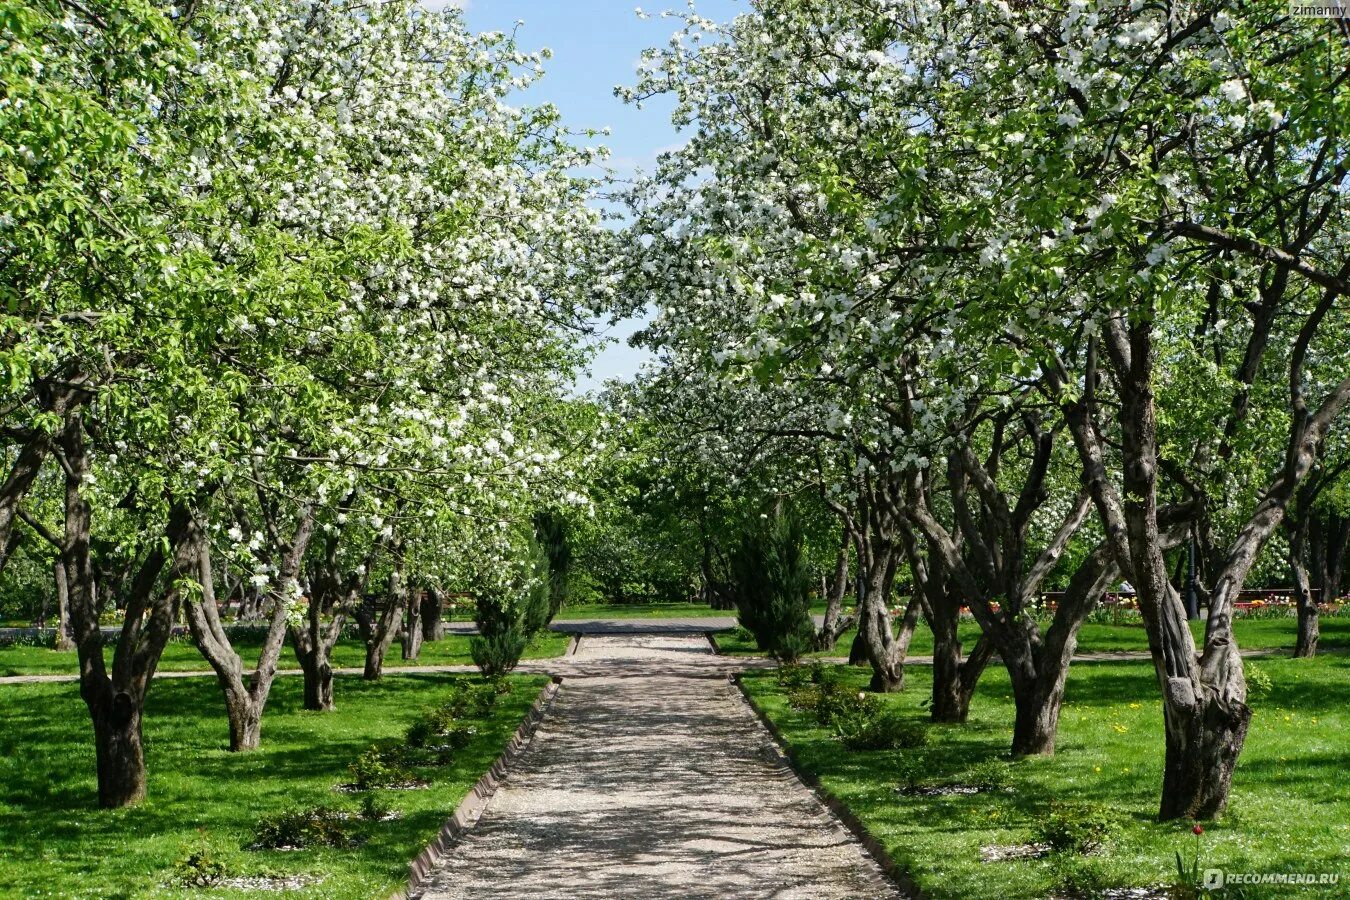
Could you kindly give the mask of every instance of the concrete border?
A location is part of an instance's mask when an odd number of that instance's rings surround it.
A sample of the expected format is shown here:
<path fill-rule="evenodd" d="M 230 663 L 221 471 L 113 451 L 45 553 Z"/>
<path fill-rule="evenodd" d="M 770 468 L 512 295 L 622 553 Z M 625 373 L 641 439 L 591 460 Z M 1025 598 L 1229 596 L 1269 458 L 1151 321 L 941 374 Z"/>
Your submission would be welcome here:
<path fill-rule="evenodd" d="M 704 633 L 704 635 L 711 647 L 712 652 L 714 656 L 722 656 L 723 653 L 718 643 L 714 632 L 709 631 Z"/>
<path fill-rule="evenodd" d="M 459 804 L 450 818 L 445 821 L 436 837 L 409 865 L 410 874 L 406 890 L 398 892 L 394 897 L 417 897 L 421 887 L 429 875 L 448 855 L 456 843 L 473 828 L 507 774 L 509 768 L 530 744 L 539 726 L 561 687 L 561 679 L 556 677 L 544 687 L 502 753 Z"/>
<path fill-rule="evenodd" d="M 774 722 L 760 709 L 743 685 L 740 674 L 735 674 L 728 680 L 736 687 L 733 695 L 743 701 L 770 734 L 775 748 L 784 765 L 818 800 L 845 825 L 885 874 L 905 896 L 917 900 L 925 900 L 925 895 L 906 870 L 887 853 L 884 846 L 871 832 L 850 808 L 826 789 L 815 775 L 800 766 L 790 745 Z"/>

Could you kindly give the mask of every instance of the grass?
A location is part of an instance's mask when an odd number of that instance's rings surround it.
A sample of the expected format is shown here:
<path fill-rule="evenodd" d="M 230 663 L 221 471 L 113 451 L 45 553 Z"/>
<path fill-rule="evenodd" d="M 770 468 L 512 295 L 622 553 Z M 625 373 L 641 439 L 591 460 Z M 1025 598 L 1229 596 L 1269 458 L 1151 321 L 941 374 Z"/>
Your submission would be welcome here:
<path fill-rule="evenodd" d="M 555 620 L 610 619 L 629 619 L 735 617 L 735 610 L 716 610 L 705 604 L 677 602 L 654 602 L 637 604 L 614 604 L 598 603 L 578 604 L 564 607 Z"/>
<path fill-rule="evenodd" d="M 320 849 L 286 852 L 245 850 L 260 816 L 325 804 L 356 811 L 358 796 L 333 792 L 334 785 L 346 780 L 346 767 L 376 740 L 400 736 L 422 708 L 444 698 L 454 680 L 469 676 L 403 674 L 372 683 L 340 676 L 336 684 L 337 712 L 317 713 L 302 711 L 300 679 L 279 679 L 264 717 L 262 750 L 247 754 L 229 754 L 222 696 L 213 680 L 159 681 L 151 690 L 145 722 L 149 799 L 137 808 L 113 811 L 96 808 L 93 752 L 88 715 L 73 684 L 6 685 L 0 711 L 0 896 L 122 897 L 183 896 L 185 890 L 168 886 L 178 860 L 202 848 L 236 875 L 310 874 L 324 877 L 297 895 L 340 899 L 388 896 L 407 879 L 407 867 L 503 748 L 547 678 L 517 676 L 488 719 L 477 721 L 478 734 L 448 767 L 430 770 L 433 786 L 428 790 L 378 792 L 402 816 L 394 821 L 358 825 L 367 839 L 354 849 Z M 221 897 L 251 896 L 239 891 L 193 889 L 193 895 Z"/>
<path fill-rule="evenodd" d="M 1120 624 L 1086 623 L 1081 627 L 1078 638 L 1077 653 L 1148 652 L 1147 637 L 1143 623 Z M 1238 646 L 1245 650 L 1292 650 L 1295 643 L 1297 620 L 1293 616 L 1277 618 L 1238 618 L 1233 622 Z M 1319 649 L 1350 649 L 1350 616 L 1321 616 Z M 721 652 L 734 655 L 760 655 L 753 640 L 733 632 L 716 636 Z M 932 631 L 921 623 L 916 629 L 909 650 L 910 656 L 925 656 L 933 653 Z M 851 629 L 843 634 L 833 649 L 810 655 L 815 658 L 847 656 L 856 632 Z M 979 626 L 973 621 L 963 621 L 958 628 L 964 650 L 968 650 L 980 638 Z M 1198 642 L 1203 639 L 1204 621 L 1189 623 Z"/>
<path fill-rule="evenodd" d="M 557 615 L 556 620 L 606 619 L 700 618 L 736 618 L 736 609 L 716 610 L 705 604 L 684 602 L 652 602 L 636 604 L 621 604 L 599 603 L 578 604 L 566 607 Z M 812 603 L 811 612 L 816 615 L 824 615 L 826 605 L 822 599 Z"/>
<path fill-rule="evenodd" d="M 1148 662 L 1077 663 L 1070 673 L 1056 756 L 1006 762 L 1014 711 L 1006 673 L 992 666 L 981 682 L 966 726 L 932 726 L 930 746 L 914 751 L 849 752 L 807 713 L 791 709 L 773 673 L 746 674 L 743 682 L 757 705 L 781 728 L 799 766 L 819 777 L 823 787 L 851 808 L 927 895 L 937 898 L 1034 898 L 1063 888 L 1066 875 L 1108 886 L 1170 885 L 1176 874 L 1175 852 L 1180 851 L 1188 864 L 1198 844 L 1187 823 L 1155 823 L 1161 779 L 1162 728 L 1155 676 Z M 1270 659 L 1256 663 L 1274 682 L 1270 696 L 1254 700 L 1255 713 L 1246 747 L 1235 772 L 1230 812 L 1198 841 L 1201 869 L 1216 867 L 1227 871 L 1341 873 L 1342 884 L 1350 875 L 1350 793 L 1343 789 L 1343 774 L 1350 762 L 1350 658 L 1336 654 L 1312 660 Z M 1099 804 L 1114 815 L 1118 828 L 1099 855 L 982 863 L 978 852 L 983 845 L 1024 843 L 1056 799 Z M 956 783 L 974 767 L 991 760 L 1006 769 L 1010 788 L 999 792 L 929 796 L 897 793 L 900 770 L 915 765 L 931 783 Z M 913 668 L 907 692 L 880 698 L 900 715 L 927 720 L 922 704 L 931 689 L 927 668 Z M 839 667 L 843 676 L 861 687 L 868 678 L 862 670 Z M 1265 888 L 1247 889 L 1246 897 L 1269 896 Z"/>
<path fill-rule="evenodd" d="M 75 651 L 58 652 L 47 648 L 12 646 L 0 648 L 0 676 L 74 674 L 78 672 L 78 661 Z M 385 661 L 385 669 L 392 671 L 402 666 L 470 665 L 469 636 L 450 634 L 437 641 L 423 643 L 419 657 L 416 661 L 403 661 L 398 645 L 392 647 Z M 189 637 L 174 638 L 166 647 L 158 667 L 159 671 L 208 671 L 210 666 Z M 524 657 L 540 659 L 560 656 L 565 654 L 570 638 L 554 631 L 537 634 Z M 340 640 L 333 653 L 333 666 L 340 668 L 360 668 L 364 666 L 364 645 L 354 637 Z M 257 634 L 240 634 L 233 643 L 248 670 L 253 668 L 260 650 L 262 637 Z M 299 668 L 290 646 L 283 648 L 280 663 L 281 668 Z M 113 647 L 105 647 L 105 657 L 111 665 Z"/>

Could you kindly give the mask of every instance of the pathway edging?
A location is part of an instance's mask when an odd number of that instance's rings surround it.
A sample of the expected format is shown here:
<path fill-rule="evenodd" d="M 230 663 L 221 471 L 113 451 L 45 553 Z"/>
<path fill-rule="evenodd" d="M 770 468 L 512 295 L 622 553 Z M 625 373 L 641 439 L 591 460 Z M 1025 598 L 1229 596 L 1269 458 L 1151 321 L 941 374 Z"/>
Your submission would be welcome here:
<path fill-rule="evenodd" d="M 736 673 L 730 680 L 735 696 L 745 703 L 773 738 L 773 745 L 786 768 L 793 773 L 799 782 L 850 831 L 886 875 L 906 897 L 923 900 L 926 896 L 905 869 L 892 858 L 881 842 L 865 825 L 849 807 L 823 786 L 818 777 L 800 765 L 792 748 L 776 724 L 754 701 L 742 682 L 741 675 Z"/>
<path fill-rule="evenodd" d="M 410 865 L 410 874 L 407 889 L 394 894 L 396 898 L 416 897 L 420 888 L 430 873 L 443 862 L 454 845 L 474 826 L 507 774 L 510 766 L 529 746 L 541 722 L 561 687 L 561 679 L 556 678 L 543 688 L 502 753 L 483 776 L 477 781 L 449 818 L 444 822 L 437 836 Z"/>

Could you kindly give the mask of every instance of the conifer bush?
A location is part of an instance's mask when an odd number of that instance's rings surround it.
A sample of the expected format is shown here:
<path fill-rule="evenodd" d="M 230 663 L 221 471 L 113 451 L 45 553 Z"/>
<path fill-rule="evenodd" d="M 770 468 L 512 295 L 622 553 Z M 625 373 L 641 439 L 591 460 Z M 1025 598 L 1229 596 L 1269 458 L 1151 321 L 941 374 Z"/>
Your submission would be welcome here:
<path fill-rule="evenodd" d="M 758 647 L 783 662 L 794 662 L 812 649 L 815 637 L 809 598 L 813 578 L 805 552 L 802 521 L 789 509 L 747 528 L 730 559 L 730 568 L 738 605 L 738 623 L 753 635 Z"/>

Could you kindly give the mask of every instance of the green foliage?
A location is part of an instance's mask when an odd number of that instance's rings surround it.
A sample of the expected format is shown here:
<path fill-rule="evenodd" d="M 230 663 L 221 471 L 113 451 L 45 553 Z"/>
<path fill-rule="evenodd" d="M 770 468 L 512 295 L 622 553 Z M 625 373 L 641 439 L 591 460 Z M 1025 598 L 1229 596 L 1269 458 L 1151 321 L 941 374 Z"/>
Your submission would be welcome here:
<path fill-rule="evenodd" d="M 1053 852 L 1062 853 L 1087 854 L 1095 852 L 1102 847 L 1117 825 L 1115 817 L 1104 807 L 1096 804 L 1060 802 L 1052 804 L 1033 826 L 1033 840 L 1048 845 Z"/>
<path fill-rule="evenodd" d="M 832 729 L 849 750 L 892 750 L 921 748 L 929 743 L 929 732 L 925 724 L 887 709 L 876 697 L 846 684 L 833 670 L 815 664 L 811 666 L 783 666 L 776 674 L 776 681 L 787 690 L 788 703 L 795 709 L 812 713 L 818 725 Z"/>
<path fill-rule="evenodd" d="M 207 888 L 215 885 L 229 874 L 228 868 L 214 853 L 208 845 L 204 845 L 190 851 L 176 863 L 171 880 L 173 884 L 188 888 Z"/>
<path fill-rule="evenodd" d="M 738 608 L 738 622 L 753 634 L 760 649 L 781 660 L 791 662 L 813 649 L 814 629 L 810 614 L 810 596 L 812 575 L 805 552 L 802 522 L 790 508 L 746 529 L 730 561 L 733 588 Z"/>
<path fill-rule="evenodd" d="M 1099 897 L 1105 891 L 1117 885 L 1098 859 L 1075 854 L 1060 853 L 1052 855 L 1049 862 L 1051 882 L 1056 896 L 1079 897 Z"/>
<path fill-rule="evenodd" d="M 854 751 L 879 750 L 916 749 L 927 745 L 929 741 L 929 732 L 926 725 L 913 719 L 894 713 L 884 713 L 876 715 L 859 715 L 836 719 L 835 726 L 845 747 Z"/>
<path fill-rule="evenodd" d="M 1244 660 L 1243 667 L 1249 696 L 1258 699 L 1262 699 L 1269 696 L 1274 686 L 1270 675 L 1256 663 Z"/>
<path fill-rule="evenodd" d="M 546 510 L 537 513 L 534 519 L 535 536 L 547 559 L 549 598 L 548 621 L 552 620 L 567 602 L 573 565 L 573 553 L 568 522 L 556 511 Z"/>
<path fill-rule="evenodd" d="M 478 597 L 475 616 L 479 632 L 470 642 L 470 652 L 475 663 L 486 677 L 498 678 L 513 670 L 536 634 L 547 627 L 550 616 L 551 592 L 547 557 L 537 541 L 530 539 L 525 543 L 525 550 L 517 565 L 518 574 L 499 588 L 492 588 Z"/>
<path fill-rule="evenodd" d="M 518 663 L 530 639 L 517 621 L 498 626 L 494 626 L 493 630 L 474 636 L 470 642 L 470 651 L 474 664 L 486 675 L 492 677 L 502 676 L 512 671 Z"/>
<path fill-rule="evenodd" d="M 372 746 L 347 768 L 353 786 L 359 790 L 369 790 L 375 788 L 401 787 L 418 782 L 417 776 L 405 763 L 399 746 L 381 745 L 377 744 Z"/>
<path fill-rule="evenodd" d="M 1012 782 L 1011 774 L 1007 763 L 998 759 L 987 759 L 970 768 L 960 779 L 963 784 L 973 787 L 985 792 L 998 792 L 1007 790 Z"/>
<path fill-rule="evenodd" d="M 56 615 L 55 588 L 50 558 L 34 545 L 36 538 L 25 538 L 20 524 L 20 546 L 9 558 L 0 581 L 0 620 L 9 620 L 26 625 L 35 622 L 45 607 L 49 624 L 53 623 Z"/>
<path fill-rule="evenodd" d="M 899 781 L 897 788 L 901 793 L 916 793 L 922 791 L 927 785 L 930 779 L 931 771 L 924 757 L 919 754 L 903 754 L 893 765 L 893 774 Z"/>
<path fill-rule="evenodd" d="M 331 806 L 319 805 L 313 807 L 267 816 L 259 820 L 252 849 L 276 849 L 322 847 L 346 848 L 356 843 L 351 827 L 349 814 Z"/>
<path fill-rule="evenodd" d="M 381 821 L 390 815 L 392 808 L 385 798 L 373 791 L 369 791 L 362 794 L 360 802 L 360 815 L 363 820 L 375 822 Z"/>
<path fill-rule="evenodd" d="M 794 662 L 779 666 L 775 674 L 778 685 L 788 688 L 801 688 L 818 682 L 821 668 L 818 664 L 807 666 L 800 665 Z"/>
<path fill-rule="evenodd" d="M 496 705 L 501 686 L 510 686 L 507 682 L 499 681 L 471 685 L 458 684 L 450 697 L 437 706 L 426 710 L 409 726 L 405 736 L 405 745 L 411 748 L 456 751 L 467 745 L 476 733 L 474 726 L 462 721 L 466 718 L 477 719 L 489 714 Z"/>

